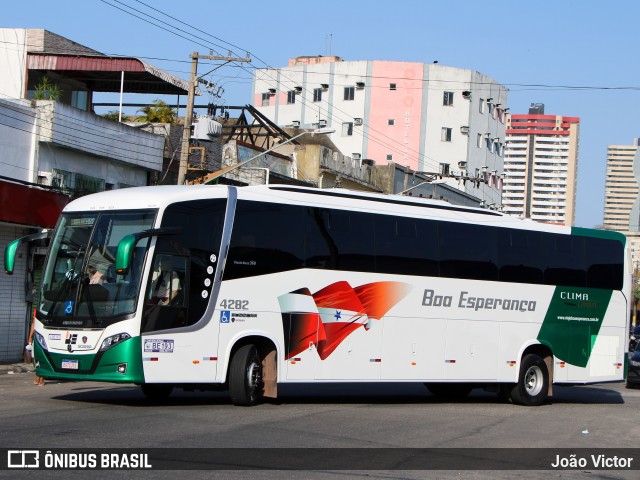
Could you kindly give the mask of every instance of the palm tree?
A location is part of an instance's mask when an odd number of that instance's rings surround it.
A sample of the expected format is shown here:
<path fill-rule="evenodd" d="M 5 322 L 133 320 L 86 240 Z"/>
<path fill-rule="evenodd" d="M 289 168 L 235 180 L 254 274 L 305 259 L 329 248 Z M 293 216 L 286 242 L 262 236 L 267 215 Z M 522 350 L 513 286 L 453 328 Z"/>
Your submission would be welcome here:
<path fill-rule="evenodd" d="M 161 100 L 154 100 L 152 105 L 147 105 L 137 111 L 142 114 L 139 120 L 154 123 L 175 123 L 177 119 L 177 113 L 175 108 L 171 107 Z"/>

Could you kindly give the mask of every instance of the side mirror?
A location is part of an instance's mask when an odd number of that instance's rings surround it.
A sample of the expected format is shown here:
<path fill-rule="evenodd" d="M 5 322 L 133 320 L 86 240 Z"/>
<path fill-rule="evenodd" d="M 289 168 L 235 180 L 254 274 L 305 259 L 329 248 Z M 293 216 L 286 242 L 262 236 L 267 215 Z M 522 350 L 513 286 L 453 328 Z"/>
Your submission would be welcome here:
<path fill-rule="evenodd" d="M 134 250 L 136 245 L 141 239 L 155 236 L 177 234 L 183 229 L 180 227 L 167 227 L 165 228 L 151 229 L 136 233 L 127 235 L 122 238 L 118 245 L 116 253 L 115 269 L 115 273 L 119 275 L 126 275 L 130 268 Z"/>
<path fill-rule="evenodd" d="M 50 237 L 51 233 L 50 229 L 42 232 L 22 237 L 11 242 L 6 247 L 4 253 L 4 265 L 5 273 L 11 275 L 13 272 L 15 264 L 15 256 L 18 248 L 21 244 L 41 239 Z"/>

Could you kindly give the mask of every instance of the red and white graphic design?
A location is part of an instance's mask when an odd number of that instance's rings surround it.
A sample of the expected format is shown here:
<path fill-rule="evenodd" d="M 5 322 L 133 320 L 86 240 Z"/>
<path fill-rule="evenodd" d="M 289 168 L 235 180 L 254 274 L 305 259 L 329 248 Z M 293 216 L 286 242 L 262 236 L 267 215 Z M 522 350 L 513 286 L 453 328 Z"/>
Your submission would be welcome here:
<path fill-rule="evenodd" d="M 295 356 L 314 344 L 321 359 L 325 359 L 354 331 L 361 327 L 368 329 L 371 321 L 380 319 L 396 304 L 408 294 L 411 286 L 397 282 L 377 282 L 363 285 L 353 288 L 347 281 L 340 281 L 332 284 L 312 294 L 308 289 L 304 288 L 279 297 L 284 329 L 287 359 Z"/>

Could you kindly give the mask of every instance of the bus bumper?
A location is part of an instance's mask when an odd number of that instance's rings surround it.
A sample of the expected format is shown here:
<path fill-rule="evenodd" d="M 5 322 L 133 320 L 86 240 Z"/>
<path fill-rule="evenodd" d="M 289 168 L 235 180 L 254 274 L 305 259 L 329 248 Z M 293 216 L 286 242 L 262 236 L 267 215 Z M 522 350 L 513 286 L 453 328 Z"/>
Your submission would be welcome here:
<path fill-rule="evenodd" d="M 34 341 L 34 349 L 36 369 L 36 375 L 49 379 L 80 380 L 122 383 L 144 383 L 144 377 L 141 354 L 141 337 L 135 337 L 124 341 L 103 352 L 95 354 L 57 353 L 44 350 L 38 343 Z"/>

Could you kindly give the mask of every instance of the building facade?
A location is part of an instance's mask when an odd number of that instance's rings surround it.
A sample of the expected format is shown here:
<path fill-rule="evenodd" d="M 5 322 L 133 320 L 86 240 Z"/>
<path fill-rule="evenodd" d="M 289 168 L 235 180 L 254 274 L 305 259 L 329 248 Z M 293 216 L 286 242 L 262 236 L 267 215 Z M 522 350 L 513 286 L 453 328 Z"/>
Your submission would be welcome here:
<path fill-rule="evenodd" d="M 253 86 L 253 103 L 259 111 L 279 126 L 311 128 L 328 127 L 337 130 L 329 136 L 341 153 L 356 160 L 366 159 L 378 164 L 393 162 L 414 171 L 440 175 L 451 186 L 479 198 L 487 205 L 500 207 L 501 195 L 499 178 L 502 174 L 502 155 L 504 150 L 507 89 L 489 77 L 475 71 L 436 64 L 386 61 L 344 61 L 337 56 L 324 57 L 300 57 L 290 60 L 287 68 L 257 69 Z"/>
<path fill-rule="evenodd" d="M 502 204 L 503 212 L 539 221 L 570 226 L 574 224 L 578 160 L 579 118 L 556 115 L 544 115 L 544 104 L 532 104 L 528 114 L 515 114 L 507 115 L 506 138 L 506 146 L 504 154 L 504 183 Z"/>
<path fill-rule="evenodd" d="M 0 152 L 0 251 L 4 251 L 9 242 L 54 226 L 62 209 L 71 198 L 94 192 L 150 184 L 150 178 L 163 170 L 164 137 L 93 114 L 93 93 L 124 89 L 124 93 L 142 93 L 187 92 L 180 81 L 134 58 L 111 58 L 43 29 L 0 28 Z M 40 241 L 19 246 L 13 275 L 0 275 L 0 328 L 4 334 L 0 336 L 0 362 L 22 360 L 33 308 L 37 300 L 36 288 L 46 252 L 46 245 Z"/>
<path fill-rule="evenodd" d="M 603 227 L 608 230 L 618 231 L 626 235 L 630 241 L 635 270 L 639 268 L 640 256 L 640 158 L 639 152 L 640 138 L 635 138 L 632 145 L 609 145 L 607 151 L 607 162 L 605 186 L 605 193 Z"/>

